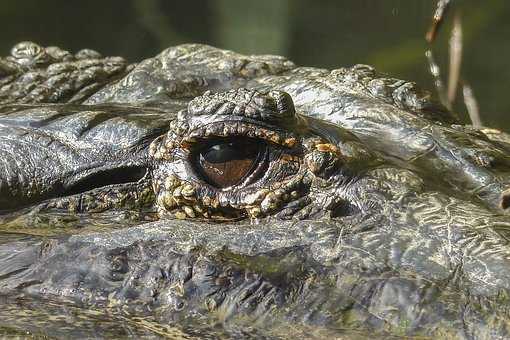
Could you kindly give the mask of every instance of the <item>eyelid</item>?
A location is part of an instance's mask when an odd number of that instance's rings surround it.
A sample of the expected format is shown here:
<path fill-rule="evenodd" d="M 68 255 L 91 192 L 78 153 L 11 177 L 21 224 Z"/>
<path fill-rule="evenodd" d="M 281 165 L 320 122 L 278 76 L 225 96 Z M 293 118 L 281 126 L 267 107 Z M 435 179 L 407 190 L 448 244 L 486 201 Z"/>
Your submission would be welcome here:
<path fill-rule="evenodd" d="M 199 139 L 202 143 L 205 139 L 213 138 L 244 137 L 264 140 L 267 142 L 289 148 L 294 147 L 297 143 L 297 139 L 293 134 L 289 132 L 272 129 L 251 123 L 236 121 L 222 121 L 211 123 L 191 131 L 187 135 L 182 138 L 180 146 L 186 148 L 188 145 L 196 143 Z"/>

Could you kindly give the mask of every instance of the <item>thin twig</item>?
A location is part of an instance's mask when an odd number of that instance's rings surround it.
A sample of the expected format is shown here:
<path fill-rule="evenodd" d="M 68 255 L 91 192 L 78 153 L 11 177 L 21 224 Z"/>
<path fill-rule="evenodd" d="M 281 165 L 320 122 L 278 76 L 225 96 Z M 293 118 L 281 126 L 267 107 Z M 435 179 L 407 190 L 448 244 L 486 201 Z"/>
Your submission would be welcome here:
<path fill-rule="evenodd" d="M 478 103 L 474 95 L 472 88 L 468 84 L 464 82 L 463 87 L 463 92 L 464 102 L 469 115 L 473 126 L 477 128 L 482 127 L 482 123 L 479 112 L 479 108 Z"/>
<path fill-rule="evenodd" d="M 473 126 L 477 128 L 482 127 L 482 122 L 480 116 L 479 107 L 471 87 L 465 82 L 460 80 L 463 46 L 462 40 L 463 36 L 461 17 L 459 11 L 455 11 L 452 30 L 450 35 L 449 46 L 449 60 L 448 87 L 447 92 L 441 78 L 440 68 L 436 63 L 431 49 L 426 51 L 426 56 L 429 64 L 430 72 L 433 77 L 435 86 L 441 103 L 451 111 L 456 97 L 457 89 L 461 83 L 464 103 Z M 426 35 L 426 40 L 431 44 L 436 37 L 440 26 L 444 20 L 450 4 L 452 0 L 438 0 L 433 18 L 433 22 Z"/>
<path fill-rule="evenodd" d="M 450 47 L 449 52 L 450 62 L 449 66 L 448 89 L 448 95 L 447 97 L 451 107 L 455 101 L 459 80 L 462 61 L 462 26 L 461 17 L 458 11 L 456 11 L 454 16 L 452 29 L 449 43 Z"/>
<path fill-rule="evenodd" d="M 440 68 L 435 61 L 432 50 L 427 50 L 425 54 L 429 65 L 429 69 L 434 79 L 434 84 L 436 88 L 440 102 L 451 111 L 451 105 L 448 100 L 443 82 L 441 78 Z"/>
<path fill-rule="evenodd" d="M 438 0 L 433 18 L 432 23 L 425 37 L 428 42 L 431 43 L 435 40 L 435 38 L 444 19 L 448 10 L 449 6 L 451 0 Z"/>

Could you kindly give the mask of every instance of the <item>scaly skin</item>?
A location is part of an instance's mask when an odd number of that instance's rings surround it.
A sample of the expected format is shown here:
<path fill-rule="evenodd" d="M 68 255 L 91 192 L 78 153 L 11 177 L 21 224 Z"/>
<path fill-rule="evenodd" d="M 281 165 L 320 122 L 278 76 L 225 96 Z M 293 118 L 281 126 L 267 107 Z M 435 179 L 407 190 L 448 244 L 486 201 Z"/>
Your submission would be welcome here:
<path fill-rule="evenodd" d="M 62 301 L 112 315 L 104 322 L 85 315 L 72 335 L 90 336 L 104 332 L 118 319 L 128 334 L 181 336 L 308 337 L 423 336 L 469 338 L 504 338 L 509 336 L 510 253 L 508 208 L 510 204 L 510 138 L 500 131 L 458 125 L 455 117 L 412 83 L 389 78 L 364 65 L 330 71 L 297 66 L 280 56 L 245 56 L 204 45 L 180 45 L 116 73 L 89 92 L 72 85 L 66 95 L 39 97 L 2 88 L 5 98 L 0 117 L 0 210 L 11 231 L 37 230 L 42 216 L 80 219 L 66 226 L 66 235 L 46 238 L 6 236 L 0 243 L 0 291 L 8 308 L 16 298 L 32 301 L 33 308 Z M 197 168 L 196 156 L 210 141 L 234 137 L 255 140 L 265 148 L 260 167 L 239 183 L 222 189 L 208 182 Z M 63 60 L 39 57 L 47 50 L 30 45 L 32 51 L 0 60 L 1 67 L 16 75 L 8 82 L 25 85 L 25 74 L 38 73 L 42 85 Z M 15 315 L 0 315 L 0 325 L 60 336 L 63 323 L 37 316 L 32 325 Z M 90 221 L 137 226 L 97 233 L 83 233 Z M 107 61 L 89 50 L 87 59 L 70 61 L 75 65 L 92 58 L 102 65 Z M 78 73 L 61 77 L 74 85 Z M 134 324 L 143 328 L 138 331 L 127 327 Z M 55 309 L 65 316 L 71 312 Z"/>

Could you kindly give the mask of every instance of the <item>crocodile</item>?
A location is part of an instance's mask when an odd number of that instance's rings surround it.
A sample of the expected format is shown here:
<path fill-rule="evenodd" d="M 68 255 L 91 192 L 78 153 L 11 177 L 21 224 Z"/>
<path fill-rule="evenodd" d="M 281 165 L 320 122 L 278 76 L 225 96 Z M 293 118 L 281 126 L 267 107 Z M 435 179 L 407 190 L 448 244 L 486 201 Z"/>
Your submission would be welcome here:
<path fill-rule="evenodd" d="M 127 336 L 289 338 L 298 336 L 350 338 L 415 336 L 465 338 L 508 338 L 510 330 L 510 217 L 510 136 L 499 130 L 462 125 L 458 118 L 413 82 L 392 78 L 365 64 L 331 70 L 298 66 L 284 57 L 268 55 L 245 55 L 200 44 L 185 44 L 166 49 L 158 55 L 135 64 L 86 49 L 73 54 L 63 49 L 22 42 L 0 61 L 0 300 L 0 333 L 56 337 Z"/>

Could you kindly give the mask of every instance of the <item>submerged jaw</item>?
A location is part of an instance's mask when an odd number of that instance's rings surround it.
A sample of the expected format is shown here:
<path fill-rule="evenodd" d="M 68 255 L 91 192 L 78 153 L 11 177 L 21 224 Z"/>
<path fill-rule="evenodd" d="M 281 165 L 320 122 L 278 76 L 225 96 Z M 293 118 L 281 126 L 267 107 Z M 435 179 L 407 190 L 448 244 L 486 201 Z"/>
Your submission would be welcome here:
<path fill-rule="evenodd" d="M 27 207 L 27 212 L 37 211 L 38 214 L 52 213 L 61 214 L 64 212 L 83 214 L 93 213 L 91 214 L 106 213 L 109 211 L 144 212 L 149 214 L 154 205 L 154 193 L 151 187 L 151 182 L 150 173 L 146 167 L 142 166 L 121 166 L 113 168 L 107 168 L 99 170 L 95 170 L 88 174 L 70 182 L 65 186 L 60 197 L 52 198 L 46 200 L 39 204 L 32 207 Z"/>
<path fill-rule="evenodd" d="M 138 224 L 142 221 L 153 221 L 158 218 L 154 210 L 155 197 L 151 185 L 151 181 L 147 176 L 137 182 L 133 182 L 113 184 L 61 197 L 48 199 L 39 204 L 22 209 L 17 212 L 5 215 L 0 215 L 0 221 L 1 229 L 8 232 L 50 235 L 59 235 L 69 233 L 76 233 L 78 228 L 80 233 L 96 232 L 103 229 L 120 228 Z"/>
<path fill-rule="evenodd" d="M 136 182 L 130 182 L 106 185 L 70 195 L 48 200 L 40 205 L 46 210 L 53 209 L 63 209 L 71 212 L 84 213 L 94 213 L 103 212 L 112 209 L 139 209 L 151 207 L 154 202 L 154 194 L 151 188 L 149 178 L 143 178 Z"/>

